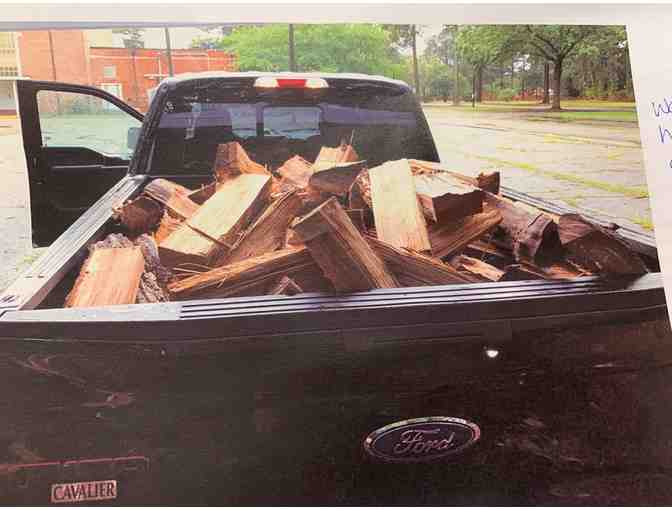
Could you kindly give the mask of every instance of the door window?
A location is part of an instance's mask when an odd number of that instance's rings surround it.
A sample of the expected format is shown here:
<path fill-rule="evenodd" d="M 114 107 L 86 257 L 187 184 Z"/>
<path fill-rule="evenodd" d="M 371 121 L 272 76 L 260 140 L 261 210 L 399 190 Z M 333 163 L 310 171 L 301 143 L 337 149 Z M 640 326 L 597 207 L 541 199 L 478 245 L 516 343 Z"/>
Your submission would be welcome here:
<path fill-rule="evenodd" d="M 40 125 L 42 136 L 42 146 L 47 147 L 72 147 L 87 148 L 105 155 L 129 159 L 133 150 L 128 147 L 129 129 L 140 127 L 141 122 L 108 101 L 95 96 L 81 93 L 41 90 L 37 95 Z"/>

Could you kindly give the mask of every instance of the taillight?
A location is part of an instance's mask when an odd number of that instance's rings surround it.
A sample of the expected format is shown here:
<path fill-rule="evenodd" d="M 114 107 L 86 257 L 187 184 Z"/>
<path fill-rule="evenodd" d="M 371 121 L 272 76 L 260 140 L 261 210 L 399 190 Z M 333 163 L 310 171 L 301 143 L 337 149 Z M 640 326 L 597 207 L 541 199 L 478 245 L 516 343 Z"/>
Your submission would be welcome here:
<path fill-rule="evenodd" d="M 323 78 L 278 78 L 266 76 L 263 76 L 256 79 L 254 86 L 257 88 L 273 88 L 316 89 L 328 88 L 328 84 Z"/>

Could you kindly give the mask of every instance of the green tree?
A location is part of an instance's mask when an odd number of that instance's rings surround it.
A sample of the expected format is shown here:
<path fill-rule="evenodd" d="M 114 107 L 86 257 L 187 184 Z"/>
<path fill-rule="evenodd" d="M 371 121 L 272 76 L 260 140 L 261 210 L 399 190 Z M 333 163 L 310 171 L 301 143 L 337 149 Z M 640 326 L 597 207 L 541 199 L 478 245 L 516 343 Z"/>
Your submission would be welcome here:
<path fill-rule="evenodd" d="M 551 110 L 561 110 L 560 98 L 562 85 L 563 66 L 568 59 L 576 54 L 599 35 L 603 27 L 593 26 L 565 25 L 525 25 L 516 27 L 518 43 L 525 47 L 529 52 L 547 60 L 553 64 L 553 88 L 554 92 Z"/>
<path fill-rule="evenodd" d="M 514 33 L 510 26 L 478 25 L 461 26 L 456 39 L 456 44 L 462 58 L 473 67 L 475 90 L 475 101 L 482 102 L 483 76 L 486 67 L 501 59 L 504 54 L 510 50 L 514 40 Z"/>
<path fill-rule="evenodd" d="M 413 81 L 416 93 L 421 99 L 422 91 L 420 77 L 418 53 L 417 52 L 417 37 L 421 32 L 419 25 L 382 25 L 382 28 L 387 31 L 390 37 L 390 42 L 398 48 L 411 50 L 413 70 Z"/>
<path fill-rule="evenodd" d="M 391 40 L 390 33 L 379 25 L 365 24 L 321 24 L 319 25 L 294 25 L 294 34 L 297 69 L 301 71 L 346 72 L 357 72 L 393 76 L 400 73 L 400 57 L 390 50 Z M 289 70 L 288 37 L 288 25 L 274 25 L 236 27 L 229 36 L 219 39 L 218 47 L 237 53 L 240 70 L 277 71 Z"/>

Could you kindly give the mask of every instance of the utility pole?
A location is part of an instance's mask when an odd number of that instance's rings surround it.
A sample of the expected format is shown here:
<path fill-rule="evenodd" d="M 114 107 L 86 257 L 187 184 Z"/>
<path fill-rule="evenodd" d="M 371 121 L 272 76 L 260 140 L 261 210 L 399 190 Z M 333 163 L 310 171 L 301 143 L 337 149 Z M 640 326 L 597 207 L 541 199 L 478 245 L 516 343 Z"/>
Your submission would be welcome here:
<path fill-rule="evenodd" d="M 459 55 L 458 51 L 457 44 L 454 44 L 454 76 L 453 105 L 460 105 L 460 94 L 459 71 Z M 455 40 L 456 42 L 459 30 L 459 26 L 455 26 Z"/>
<path fill-rule="evenodd" d="M 412 47 L 412 54 L 414 74 L 414 82 L 417 96 L 420 101 L 422 101 L 422 96 L 419 72 L 417 55 L 416 34 L 416 25 L 411 25 Z"/>
<path fill-rule="evenodd" d="M 55 58 L 53 40 L 52 31 L 48 29 L 48 35 L 50 55 L 51 61 L 52 73 L 52 77 L 53 81 L 57 81 Z"/>
<path fill-rule="evenodd" d="M 174 71 L 172 58 L 172 54 L 170 36 L 168 27 L 164 27 L 165 36 L 166 50 L 168 64 L 168 68 L 169 76 L 174 76 Z"/>
<path fill-rule="evenodd" d="M 295 55 L 294 34 L 294 25 L 289 23 L 289 37 L 288 41 L 289 47 L 289 69 L 292 73 L 297 71 Z"/>

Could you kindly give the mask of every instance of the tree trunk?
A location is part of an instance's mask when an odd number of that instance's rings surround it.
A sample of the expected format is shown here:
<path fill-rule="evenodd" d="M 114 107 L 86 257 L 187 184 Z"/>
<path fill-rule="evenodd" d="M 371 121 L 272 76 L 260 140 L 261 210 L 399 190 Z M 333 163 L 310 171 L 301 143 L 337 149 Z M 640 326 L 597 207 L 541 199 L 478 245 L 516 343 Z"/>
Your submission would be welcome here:
<path fill-rule="evenodd" d="M 479 67 L 477 71 L 476 95 L 476 102 L 481 103 L 483 99 L 482 100 L 483 78 L 483 71 L 482 67 Z"/>
<path fill-rule="evenodd" d="M 453 99 L 453 105 L 460 105 L 460 92 L 459 69 L 459 57 L 456 43 L 454 46 L 454 76 Z M 456 27 L 455 32 L 455 40 L 456 38 L 460 27 Z"/>
<path fill-rule="evenodd" d="M 515 66 L 515 56 L 512 56 L 511 63 L 511 87 L 512 89 L 516 88 L 514 86 Z"/>
<path fill-rule="evenodd" d="M 288 41 L 289 63 L 289 68 L 290 72 L 295 72 L 297 71 L 295 55 L 294 30 L 294 25 L 289 23 L 288 30 Z"/>
<path fill-rule="evenodd" d="M 411 25 L 412 43 L 412 56 L 413 62 L 414 82 L 417 96 L 419 101 L 422 101 L 422 93 L 419 74 L 417 55 L 416 32 L 416 25 Z"/>
<path fill-rule="evenodd" d="M 550 104 L 550 96 L 549 92 L 550 84 L 550 65 L 547 61 L 544 64 L 544 94 L 542 104 Z"/>
<path fill-rule="evenodd" d="M 562 61 L 563 60 L 559 59 L 554 62 L 553 73 L 553 100 L 551 110 L 556 110 L 556 111 L 561 109 L 560 102 L 561 80 L 562 78 Z"/>

